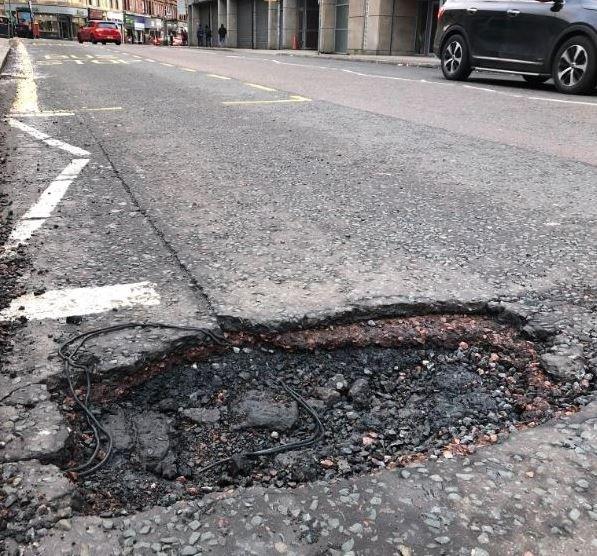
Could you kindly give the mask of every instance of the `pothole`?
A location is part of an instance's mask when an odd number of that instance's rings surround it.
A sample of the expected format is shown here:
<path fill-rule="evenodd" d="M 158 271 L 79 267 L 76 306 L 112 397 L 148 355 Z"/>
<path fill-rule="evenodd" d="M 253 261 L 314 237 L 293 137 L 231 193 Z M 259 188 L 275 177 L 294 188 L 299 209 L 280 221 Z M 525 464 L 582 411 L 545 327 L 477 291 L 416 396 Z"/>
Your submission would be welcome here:
<path fill-rule="evenodd" d="M 534 344 L 519 337 L 514 329 L 483 317 L 437 316 L 421 318 L 395 319 L 280 334 L 230 334 L 230 348 L 196 347 L 125 375 L 107 377 L 95 386 L 93 403 L 101 423 L 113 433 L 114 450 L 107 464 L 91 476 L 78 478 L 81 513 L 106 514 L 124 510 L 139 510 L 154 505 L 169 505 L 182 498 L 201 496 L 208 492 L 252 485 L 292 487 L 315 480 L 331 480 L 398 467 L 416 459 L 457 456 L 470 453 L 479 445 L 495 443 L 514 430 L 535 425 L 561 412 L 573 411 L 579 397 L 587 392 L 589 383 L 556 383 L 540 369 Z M 80 463 L 93 453 L 93 436 L 68 397 L 63 407 L 74 429 L 70 464 Z M 268 456 L 245 458 L 244 454 L 311 439 L 317 429 L 313 417 L 277 381 L 297 392 L 318 415 L 326 434 L 314 445 Z M 205 469 L 208 465 L 231 456 L 234 461 Z"/>

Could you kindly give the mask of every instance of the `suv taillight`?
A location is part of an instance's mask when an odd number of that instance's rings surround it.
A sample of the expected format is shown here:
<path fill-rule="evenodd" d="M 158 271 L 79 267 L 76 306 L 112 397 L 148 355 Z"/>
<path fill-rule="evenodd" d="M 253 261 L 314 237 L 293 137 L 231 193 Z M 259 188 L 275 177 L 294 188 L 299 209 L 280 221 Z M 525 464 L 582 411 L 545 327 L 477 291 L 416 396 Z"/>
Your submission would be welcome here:
<path fill-rule="evenodd" d="M 444 5 L 443 5 L 439 7 L 438 14 L 438 19 L 439 21 L 442 17 L 445 10 L 445 9 Z"/>

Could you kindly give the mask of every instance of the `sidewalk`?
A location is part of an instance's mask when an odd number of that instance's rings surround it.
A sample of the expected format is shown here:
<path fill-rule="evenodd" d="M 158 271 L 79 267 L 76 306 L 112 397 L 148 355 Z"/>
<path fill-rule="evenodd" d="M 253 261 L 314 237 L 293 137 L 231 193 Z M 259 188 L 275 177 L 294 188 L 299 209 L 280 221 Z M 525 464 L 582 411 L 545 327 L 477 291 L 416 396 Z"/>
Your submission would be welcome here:
<path fill-rule="evenodd" d="M 395 56 L 335 54 L 321 54 L 316 51 L 308 50 L 263 50 L 231 48 L 225 47 L 218 50 L 224 50 L 238 54 L 254 54 L 268 56 L 282 56 L 306 58 L 325 60 L 334 60 L 364 62 L 402 66 L 434 68 L 439 67 L 440 63 L 438 58 L 434 55 L 430 56 L 405 56 L 393 55 Z M 190 47 L 202 50 L 213 50 L 213 48 L 199 47 Z"/>

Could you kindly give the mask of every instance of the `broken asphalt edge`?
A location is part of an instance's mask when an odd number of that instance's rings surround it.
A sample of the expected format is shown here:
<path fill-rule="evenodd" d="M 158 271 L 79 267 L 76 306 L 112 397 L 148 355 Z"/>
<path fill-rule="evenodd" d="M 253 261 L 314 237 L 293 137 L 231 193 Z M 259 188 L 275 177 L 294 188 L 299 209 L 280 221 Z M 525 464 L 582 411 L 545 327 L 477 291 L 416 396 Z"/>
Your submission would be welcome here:
<path fill-rule="evenodd" d="M 532 321 L 532 316 L 522 305 L 510 302 L 482 299 L 467 301 L 452 299 L 441 300 L 425 299 L 416 300 L 408 299 L 397 299 L 390 301 L 384 300 L 378 301 L 357 302 L 348 306 L 336 308 L 329 308 L 282 319 L 263 319 L 220 313 L 215 314 L 219 326 L 223 332 L 249 332 L 253 333 L 278 332 L 351 323 L 373 319 L 401 318 L 442 314 L 451 315 L 483 315 L 501 319 L 517 327 L 521 328 Z M 546 330 L 546 337 L 556 334 L 556 330 Z"/>

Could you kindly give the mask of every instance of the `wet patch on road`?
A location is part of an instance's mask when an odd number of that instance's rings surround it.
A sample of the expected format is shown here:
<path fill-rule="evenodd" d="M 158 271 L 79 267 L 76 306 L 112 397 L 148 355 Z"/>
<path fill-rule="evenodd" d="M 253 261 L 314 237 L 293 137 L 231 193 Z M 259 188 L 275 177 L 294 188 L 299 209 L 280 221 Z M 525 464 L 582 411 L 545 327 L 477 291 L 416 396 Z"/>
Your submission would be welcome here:
<path fill-rule="evenodd" d="M 138 369 L 105 374 L 93 387 L 92 399 L 101 423 L 111 431 L 114 444 L 110 461 L 96 473 L 83 477 L 71 474 L 79 488 L 78 512 L 89 514 L 139 510 L 155 505 L 170 505 L 180 499 L 199 497 L 209 492 L 253 485 L 291 487 L 318 480 L 326 481 L 398 467 L 427 458 L 451 458 L 473 453 L 478 446 L 496 443 L 515 430 L 536 425 L 559 414 L 574 412 L 592 387 L 588 379 L 570 380 L 548 375 L 539 364 L 538 348 L 511 327 L 481 316 L 431 316 L 422 318 L 392 319 L 277 334 L 229 334 L 230 347 L 197 346 Z M 62 407 L 74 430 L 66 465 L 76 465 L 91 455 L 95 446 L 89 428 L 67 396 Z M 317 421 L 289 392 L 288 388 L 300 395 L 317 414 L 326 432 L 311 446 L 285 451 L 284 445 L 309 441 L 317 432 Z M 278 447 L 277 453 L 259 457 L 246 454 Z"/>

